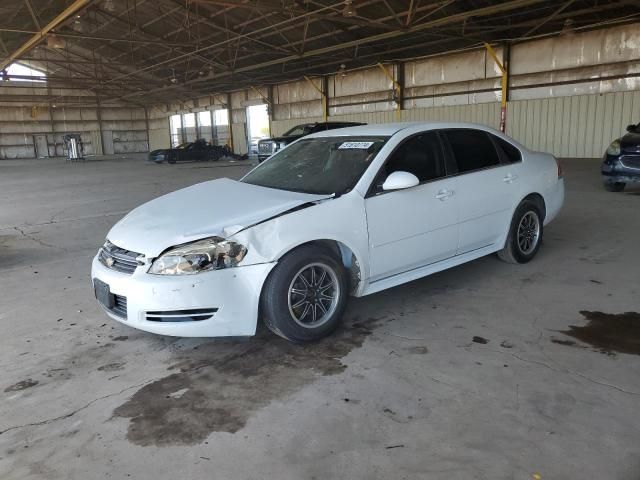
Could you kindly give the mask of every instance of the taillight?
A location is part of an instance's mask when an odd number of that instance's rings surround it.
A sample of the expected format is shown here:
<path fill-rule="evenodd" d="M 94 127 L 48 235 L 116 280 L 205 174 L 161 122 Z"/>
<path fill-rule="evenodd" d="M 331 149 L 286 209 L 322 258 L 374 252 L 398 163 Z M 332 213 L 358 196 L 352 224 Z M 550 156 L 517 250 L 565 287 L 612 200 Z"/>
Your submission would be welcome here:
<path fill-rule="evenodd" d="M 563 178 L 563 172 L 562 167 L 560 161 L 556 158 L 554 156 L 557 166 L 557 173 L 558 179 Z"/>

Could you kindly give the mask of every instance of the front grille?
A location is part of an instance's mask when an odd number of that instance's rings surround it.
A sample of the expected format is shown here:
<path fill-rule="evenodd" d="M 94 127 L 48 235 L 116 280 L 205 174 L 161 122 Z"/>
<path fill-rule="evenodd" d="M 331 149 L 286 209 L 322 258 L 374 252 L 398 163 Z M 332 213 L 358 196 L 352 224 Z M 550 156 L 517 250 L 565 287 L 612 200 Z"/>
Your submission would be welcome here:
<path fill-rule="evenodd" d="M 212 318 L 218 309 L 216 308 L 211 308 L 209 309 L 194 309 L 184 310 L 162 311 L 152 311 L 146 312 L 146 320 L 156 322 L 177 322 L 200 321 Z"/>
<path fill-rule="evenodd" d="M 117 295 L 114 294 L 114 306 L 110 310 L 113 314 L 123 319 L 127 319 L 127 298 L 123 296 Z"/>
<path fill-rule="evenodd" d="M 269 155 L 273 153 L 274 149 L 274 142 L 265 141 L 263 142 L 259 142 L 258 146 L 258 150 L 259 154 L 267 154 Z"/>
<path fill-rule="evenodd" d="M 639 169 L 640 171 L 640 155 L 625 155 L 620 157 L 620 163 L 621 163 L 623 167 L 634 169 Z"/>
<path fill-rule="evenodd" d="M 118 247 L 109 242 L 106 242 L 99 252 L 99 261 L 108 268 L 123 273 L 132 274 L 140 264 L 137 259 L 141 254 Z"/>

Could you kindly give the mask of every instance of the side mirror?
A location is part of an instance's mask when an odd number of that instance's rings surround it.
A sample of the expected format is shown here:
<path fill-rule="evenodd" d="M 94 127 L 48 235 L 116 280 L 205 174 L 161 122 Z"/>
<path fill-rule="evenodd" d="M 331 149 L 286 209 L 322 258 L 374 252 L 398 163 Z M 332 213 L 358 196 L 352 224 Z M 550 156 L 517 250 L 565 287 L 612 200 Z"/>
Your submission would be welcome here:
<path fill-rule="evenodd" d="M 638 125 L 634 125 L 632 124 L 627 126 L 626 128 L 627 132 L 631 133 L 635 133 L 638 131 L 640 131 L 640 122 Z"/>
<path fill-rule="evenodd" d="M 419 180 L 416 176 L 411 173 L 403 171 L 395 171 L 388 176 L 382 186 L 382 188 L 384 191 L 405 189 L 413 187 L 419 184 Z"/>

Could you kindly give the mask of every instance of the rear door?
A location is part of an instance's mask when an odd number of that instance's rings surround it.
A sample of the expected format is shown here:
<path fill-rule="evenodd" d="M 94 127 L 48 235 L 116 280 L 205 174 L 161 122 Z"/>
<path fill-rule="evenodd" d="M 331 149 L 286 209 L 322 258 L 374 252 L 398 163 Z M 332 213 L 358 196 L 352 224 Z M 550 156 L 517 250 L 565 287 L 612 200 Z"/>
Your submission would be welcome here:
<path fill-rule="evenodd" d="M 520 169 L 520 163 L 510 163 L 506 161 L 504 153 L 497 143 L 497 138 L 485 131 L 472 129 L 449 129 L 444 134 L 446 146 L 454 159 L 458 170 L 458 183 L 457 187 L 459 214 L 459 242 L 457 254 L 462 254 L 493 245 L 503 236 L 510 223 L 513 204 L 517 195 Z"/>
<path fill-rule="evenodd" d="M 390 155 L 375 180 L 367 196 L 365 203 L 369 235 L 371 282 L 445 259 L 455 255 L 458 243 L 456 177 L 448 177 L 445 168 L 444 154 L 438 134 L 434 132 L 426 132 L 408 138 Z M 395 171 L 407 171 L 417 176 L 421 184 L 411 188 L 393 191 L 383 191 L 381 187 L 388 175 Z"/>

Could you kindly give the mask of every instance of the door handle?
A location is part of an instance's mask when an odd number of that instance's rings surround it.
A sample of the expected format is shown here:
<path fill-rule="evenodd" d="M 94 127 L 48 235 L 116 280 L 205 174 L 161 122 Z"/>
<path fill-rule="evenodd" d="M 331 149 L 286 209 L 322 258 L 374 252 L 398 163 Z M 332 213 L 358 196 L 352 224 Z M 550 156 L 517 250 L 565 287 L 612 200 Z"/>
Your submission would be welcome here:
<path fill-rule="evenodd" d="M 504 177 L 503 178 L 503 182 L 508 183 L 510 183 L 516 180 L 518 177 L 519 176 L 515 175 L 509 173 Z"/>
<path fill-rule="evenodd" d="M 454 192 L 450 190 L 445 190 L 447 189 L 443 190 L 440 190 L 435 196 L 435 198 L 440 200 L 443 201 L 445 200 L 454 194 Z"/>

